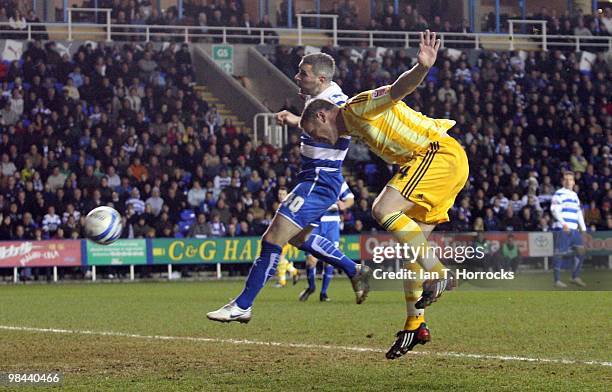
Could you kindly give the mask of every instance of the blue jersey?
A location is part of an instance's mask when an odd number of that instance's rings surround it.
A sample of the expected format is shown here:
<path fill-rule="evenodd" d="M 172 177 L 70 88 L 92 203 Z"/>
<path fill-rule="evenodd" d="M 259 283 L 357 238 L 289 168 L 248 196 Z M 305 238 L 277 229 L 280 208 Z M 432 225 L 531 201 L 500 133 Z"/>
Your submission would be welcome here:
<path fill-rule="evenodd" d="M 302 169 L 297 178 L 298 182 L 307 181 L 312 181 L 317 178 L 317 173 L 322 170 L 330 173 L 336 173 L 340 176 L 342 175 L 341 168 L 344 159 L 345 159 L 350 143 L 350 136 L 343 136 L 339 138 L 335 145 L 318 142 L 305 133 L 302 133 L 300 150 L 302 163 Z M 325 99 L 334 103 L 339 106 L 345 103 L 348 97 L 343 93 L 341 89 L 336 83 L 332 82 L 330 86 L 318 95 L 314 97 L 308 97 L 306 104 L 313 99 Z"/>
<path fill-rule="evenodd" d="M 333 205 L 329 207 L 325 213 L 321 218 L 321 222 L 340 222 L 340 214 L 339 209 L 337 204 L 333 204 Z M 339 197 L 338 195 L 338 200 L 345 201 L 352 198 L 354 199 L 354 195 L 351 191 L 347 183 L 344 181 L 341 187 Z"/>
<path fill-rule="evenodd" d="M 584 221 L 579 199 L 576 193 L 571 190 L 565 188 L 561 188 L 555 192 L 551 202 L 551 212 L 555 219 L 553 226 L 556 229 L 560 229 L 565 225 L 571 230 L 576 230 L 579 228 L 584 231 L 587 229 Z"/>
<path fill-rule="evenodd" d="M 317 142 L 303 132 L 301 139 L 301 148 L 302 170 L 297 177 L 297 183 L 293 190 L 283 202 L 277 212 L 301 228 L 317 223 L 330 207 L 337 202 L 344 181 L 341 168 L 343 161 L 346 156 L 350 142 L 350 137 L 340 137 L 335 145 Z M 347 98 L 338 85 L 332 82 L 330 86 L 314 98 L 331 101 L 338 105 L 342 105 Z"/>

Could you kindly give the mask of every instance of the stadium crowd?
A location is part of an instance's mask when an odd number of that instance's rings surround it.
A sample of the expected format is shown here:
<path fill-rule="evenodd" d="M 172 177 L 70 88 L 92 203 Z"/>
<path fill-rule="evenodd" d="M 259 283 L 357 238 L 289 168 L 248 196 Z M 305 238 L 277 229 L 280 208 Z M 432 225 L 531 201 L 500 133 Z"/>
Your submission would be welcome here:
<path fill-rule="evenodd" d="M 51 238 L 77 238 L 83 236 L 83 218 L 90 209 L 109 202 L 125 216 L 128 237 L 235 236 L 262 234 L 278 205 L 277 190 L 290 187 L 299 169 L 299 134 L 291 133 L 289 143 L 280 150 L 266 144 L 255 147 L 246 131 L 221 116 L 215 106 L 208 103 L 194 84 L 189 47 L 170 43 L 161 49 L 148 42 L 142 49 L 133 44 L 85 44 L 71 56 L 62 53 L 54 43 L 30 42 L 20 61 L 0 64 L 0 239 Z M 453 210 L 452 222 L 439 228 L 449 230 L 550 230 L 551 219 L 547 206 L 564 170 L 574 170 L 589 229 L 612 229 L 610 147 L 612 143 L 612 113 L 610 71 L 600 53 L 588 73 L 579 70 L 579 53 L 533 52 L 526 54 L 486 51 L 472 65 L 465 54 L 443 53 L 424 85 L 407 99 L 409 105 L 434 117 L 451 117 L 459 122 L 452 134 L 464 143 L 471 162 L 471 180 Z M 366 148 L 354 142 L 346 166 L 347 178 L 356 198 L 356 206 L 344 213 L 344 233 L 362 233 L 377 228 L 370 214 L 373 199 L 394 169 L 370 154 Z M 337 60 L 337 80 L 348 94 L 388 83 L 413 62 L 403 49 L 383 53 L 366 49 L 356 56 L 350 50 L 325 48 Z M 295 48 L 289 56 L 278 56 L 279 67 L 292 76 L 303 48 Z"/>
<path fill-rule="evenodd" d="M 83 238 L 84 217 L 92 208 L 110 203 L 126 218 L 126 237 L 225 236 L 260 235 L 269 223 L 279 203 L 275 196 L 281 187 L 290 187 L 299 169 L 299 139 L 295 134 L 281 151 L 269 145 L 254 146 L 245 130 L 222 118 L 216 107 L 205 100 L 200 90 L 195 89 L 188 46 L 171 44 L 159 50 L 150 42 L 141 49 L 133 44 L 84 44 L 72 55 L 62 54 L 54 42 L 31 41 L 20 61 L 0 63 L 0 239 Z M 362 180 L 357 186 L 365 187 Z"/>

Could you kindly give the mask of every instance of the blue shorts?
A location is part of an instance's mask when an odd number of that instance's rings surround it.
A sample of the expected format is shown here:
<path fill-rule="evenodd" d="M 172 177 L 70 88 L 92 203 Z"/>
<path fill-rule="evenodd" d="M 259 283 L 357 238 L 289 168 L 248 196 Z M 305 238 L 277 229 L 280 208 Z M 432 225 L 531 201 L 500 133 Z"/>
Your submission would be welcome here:
<path fill-rule="evenodd" d="M 575 250 L 574 248 L 578 246 L 583 246 L 583 240 L 581 232 L 577 230 L 570 230 L 569 232 L 565 232 L 561 230 L 557 231 L 554 231 L 554 241 L 555 253 L 567 253 Z"/>
<path fill-rule="evenodd" d="M 337 246 L 339 246 L 340 236 L 340 222 L 334 221 L 330 222 L 319 222 L 317 226 L 316 225 L 312 232 L 311 235 L 317 234 L 327 239 L 332 242 Z"/>
<path fill-rule="evenodd" d="M 298 227 L 303 228 L 314 223 L 316 224 L 325 213 L 330 206 L 337 202 L 343 180 L 342 175 L 337 172 L 330 172 L 320 171 L 317 176 L 313 181 L 306 181 L 298 183 L 287 197 L 276 212 L 288 219 Z"/>

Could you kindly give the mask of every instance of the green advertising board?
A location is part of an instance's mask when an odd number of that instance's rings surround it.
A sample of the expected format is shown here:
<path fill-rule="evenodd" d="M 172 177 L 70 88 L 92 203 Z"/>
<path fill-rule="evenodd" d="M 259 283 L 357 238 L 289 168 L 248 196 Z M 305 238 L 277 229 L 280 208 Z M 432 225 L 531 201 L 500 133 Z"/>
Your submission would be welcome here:
<path fill-rule="evenodd" d="M 229 74 L 233 74 L 233 67 L 234 63 L 233 58 L 233 47 L 230 45 L 212 45 L 212 57 L 214 62 L 222 68 L 225 72 Z"/>
<path fill-rule="evenodd" d="M 241 238 L 177 239 L 152 239 L 153 264 L 173 264 L 182 263 L 187 264 L 210 263 L 252 263 L 259 254 L 261 243 L 259 237 L 239 237 Z M 360 251 L 359 236 L 342 236 L 340 246 L 349 258 L 359 259 Z M 304 253 L 290 245 L 285 256 L 291 261 L 302 261 L 306 259 Z"/>
<path fill-rule="evenodd" d="M 119 240 L 109 245 L 101 245 L 88 241 L 86 246 L 87 250 L 87 264 L 94 265 L 100 266 L 105 265 L 131 265 L 129 264 L 140 265 L 147 264 L 147 245 L 145 239 L 128 239 L 124 240 Z"/>

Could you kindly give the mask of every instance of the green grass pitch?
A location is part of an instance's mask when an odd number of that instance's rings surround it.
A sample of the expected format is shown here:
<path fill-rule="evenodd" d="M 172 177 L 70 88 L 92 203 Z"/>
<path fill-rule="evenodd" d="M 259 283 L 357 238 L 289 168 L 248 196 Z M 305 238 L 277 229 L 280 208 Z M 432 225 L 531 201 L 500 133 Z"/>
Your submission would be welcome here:
<path fill-rule="evenodd" d="M 611 293 L 600 291 L 500 291 L 460 290 L 446 294 L 426 312 L 433 339 L 431 343 L 416 348 L 417 353 L 395 361 L 386 361 L 384 352 L 392 342 L 394 333 L 403 325 L 405 309 L 402 292 L 372 292 L 365 304 L 355 305 L 348 281 L 339 277 L 331 285 L 329 303 L 319 303 L 317 294 L 305 303 L 298 302 L 297 297 L 304 283 L 281 289 L 266 287 L 254 306 L 253 320 L 248 325 L 215 323 L 205 319 L 205 313 L 224 304 L 241 290 L 242 281 L 216 281 L 172 283 L 0 285 L 0 371 L 59 371 L 65 374 L 60 390 L 151 390 L 195 391 L 210 390 L 326 390 L 477 391 L 482 390 L 585 391 L 608 390 L 612 382 Z M 126 336 L 23 330 L 7 330 L 8 326 L 131 334 Z M 553 362 L 524 361 L 515 357 L 547 359 Z M 202 339 L 161 339 L 153 336 L 208 338 Z M 22 386 L 15 389 L 40 391 L 48 388 Z M 347 349 L 342 346 L 367 348 L 372 350 Z M 275 342 L 279 344 L 257 344 L 253 342 Z"/>

